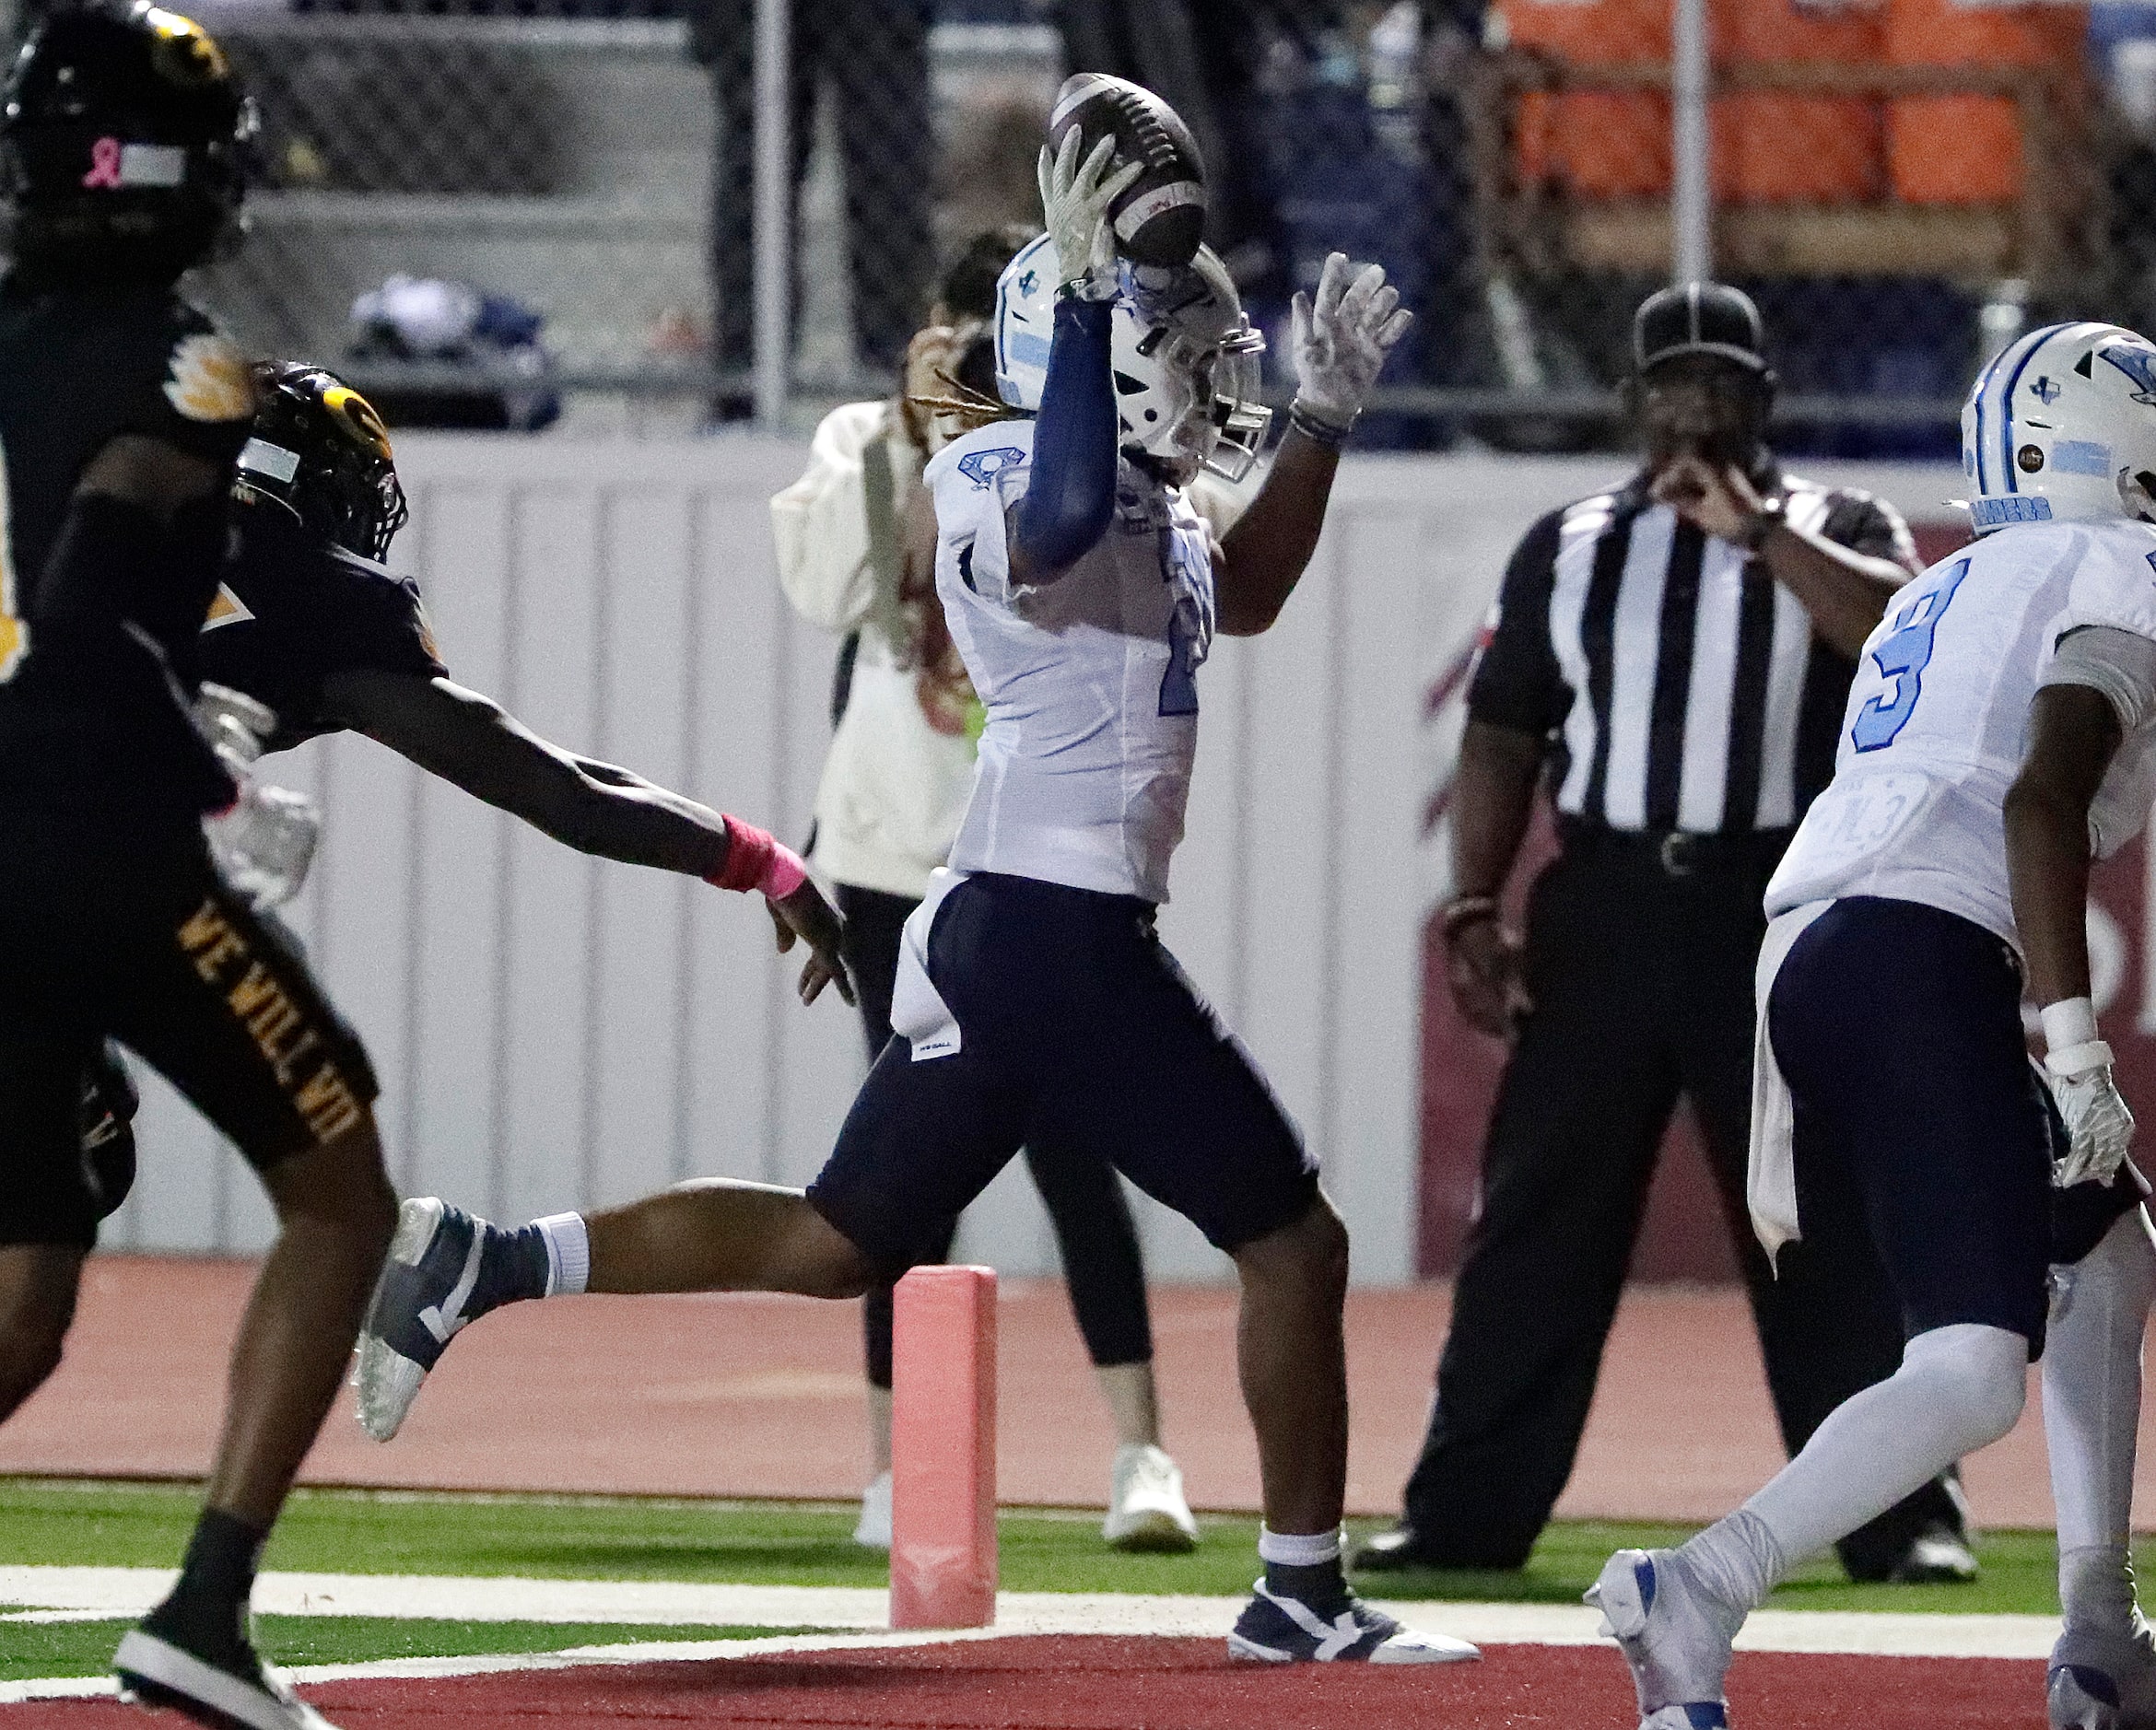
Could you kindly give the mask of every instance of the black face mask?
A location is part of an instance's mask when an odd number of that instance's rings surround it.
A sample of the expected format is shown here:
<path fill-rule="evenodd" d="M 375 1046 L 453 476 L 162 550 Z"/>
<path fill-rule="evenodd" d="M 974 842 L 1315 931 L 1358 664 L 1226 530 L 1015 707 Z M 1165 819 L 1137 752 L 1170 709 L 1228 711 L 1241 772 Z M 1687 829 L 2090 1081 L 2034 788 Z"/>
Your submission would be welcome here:
<path fill-rule="evenodd" d="M 1681 456 L 1693 455 L 1716 466 L 1734 465 L 1750 472 L 1761 460 L 1771 400 L 1769 379 L 1738 364 L 1711 356 L 1681 356 L 1658 364 L 1632 384 L 1632 403 L 1651 471 L 1658 471 Z"/>

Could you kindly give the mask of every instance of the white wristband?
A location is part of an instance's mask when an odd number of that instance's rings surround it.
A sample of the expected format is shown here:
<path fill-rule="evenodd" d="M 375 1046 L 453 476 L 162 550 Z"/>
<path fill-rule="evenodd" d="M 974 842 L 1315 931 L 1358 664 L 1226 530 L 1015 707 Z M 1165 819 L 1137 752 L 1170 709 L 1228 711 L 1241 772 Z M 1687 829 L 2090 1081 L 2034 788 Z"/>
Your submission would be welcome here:
<path fill-rule="evenodd" d="M 2098 1039 L 2098 1029 L 2092 999 L 2082 996 L 2056 1002 L 2042 1008 L 2040 1020 L 2047 1048 L 2052 1053 L 2062 1053 L 2068 1047 L 2088 1044 Z"/>

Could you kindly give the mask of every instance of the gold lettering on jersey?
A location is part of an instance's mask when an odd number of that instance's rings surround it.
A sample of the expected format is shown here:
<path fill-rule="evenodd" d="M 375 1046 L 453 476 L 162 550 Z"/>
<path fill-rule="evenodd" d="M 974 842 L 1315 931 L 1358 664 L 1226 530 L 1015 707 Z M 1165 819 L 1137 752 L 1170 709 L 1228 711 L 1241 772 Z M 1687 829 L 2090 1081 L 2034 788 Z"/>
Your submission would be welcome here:
<path fill-rule="evenodd" d="M 345 1078 L 333 1063 L 324 1062 L 311 1080 L 293 1092 L 294 1102 L 320 1144 L 359 1125 L 364 1111 Z"/>
<path fill-rule="evenodd" d="M 247 957 L 248 946 L 225 918 L 214 899 L 209 899 L 182 925 L 178 935 L 181 947 L 193 958 L 197 973 L 206 982 L 215 983 L 225 962 Z"/>
<path fill-rule="evenodd" d="M 319 1145 L 346 1132 L 362 1121 L 364 1107 L 334 1058 L 322 1056 L 323 1038 L 268 962 L 254 958 L 251 944 L 212 897 L 182 922 L 177 933 L 179 944 L 205 982 L 221 990 L 228 1010 L 242 1026 Z M 301 1060 L 314 1059 L 308 1080 L 299 1081 Z"/>
<path fill-rule="evenodd" d="M 182 337 L 173 347 L 164 393 L 176 410 L 187 419 L 218 424 L 252 417 L 256 404 L 252 371 L 244 355 L 227 337 L 212 333 L 197 333 Z"/>

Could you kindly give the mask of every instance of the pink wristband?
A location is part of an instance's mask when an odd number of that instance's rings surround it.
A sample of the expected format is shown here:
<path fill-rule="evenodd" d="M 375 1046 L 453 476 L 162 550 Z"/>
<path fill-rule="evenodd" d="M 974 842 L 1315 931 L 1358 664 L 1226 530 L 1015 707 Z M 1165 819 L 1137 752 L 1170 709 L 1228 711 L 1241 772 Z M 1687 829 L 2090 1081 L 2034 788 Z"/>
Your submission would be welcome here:
<path fill-rule="evenodd" d="M 775 841 L 771 859 L 764 872 L 758 886 L 764 894 L 774 900 L 782 900 L 791 895 L 807 881 L 808 871 L 804 861 L 791 848 Z"/>
<path fill-rule="evenodd" d="M 764 830 L 727 813 L 722 817 L 728 833 L 728 850 L 721 867 L 706 879 L 715 886 L 741 893 L 759 892 L 774 899 L 782 899 L 799 888 L 808 876 L 805 865 L 799 856 Z"/>

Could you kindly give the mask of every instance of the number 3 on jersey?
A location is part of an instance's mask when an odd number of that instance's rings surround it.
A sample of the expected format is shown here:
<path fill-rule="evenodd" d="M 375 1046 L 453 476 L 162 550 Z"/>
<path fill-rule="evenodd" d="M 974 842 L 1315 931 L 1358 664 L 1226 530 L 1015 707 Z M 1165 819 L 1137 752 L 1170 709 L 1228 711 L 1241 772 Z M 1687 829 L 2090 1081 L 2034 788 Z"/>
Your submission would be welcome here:
<path fill-rule="evenodd" d="M 1965 557 L 1957 561 L 1939 585 L 1908 603 L 1894 620 L 1894 628 L 1870 655 L 1881 672 L 1894 681 L 1892 691 L 1879 694 L 1864 704 L 1852 727 L 1852 742 L 1857 752 L 1870 752 L 1890 745 L 1911 719 L 1921 694 L 1922 674 L 1933 655 L 1936 627 L 1967 572 L 1971 560 Z"/>

